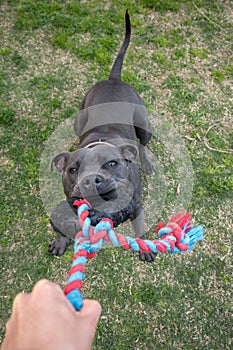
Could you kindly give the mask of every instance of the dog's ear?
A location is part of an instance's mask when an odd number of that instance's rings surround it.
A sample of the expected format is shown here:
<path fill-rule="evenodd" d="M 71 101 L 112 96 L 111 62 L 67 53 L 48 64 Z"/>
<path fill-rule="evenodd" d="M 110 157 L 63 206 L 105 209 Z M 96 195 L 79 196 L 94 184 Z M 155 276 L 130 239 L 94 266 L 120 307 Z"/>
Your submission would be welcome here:
<path fill-rule="evenodd" d="M 127 160 L 127 161 L 131 161 L 131 162 L 136 160 L 138 156 L 139 152 L 137 147 L 131 144 L 124 144 L 126 145 L 122 145 L 119 147 L 123 156 L 123 158 Z"/>
<path fill-rule="evenodd" d="M 65 164 L 67 159 L 70 155 L 72 153 L 68 152 L 61 152 L 61 153 L 57 155 L 51 160 L 50 165 L 50 170 L 52 173 L 53 169 L 53 164 L 55 164 L 55 166 L 59 173 L 61 173 L 63 172 L 65 168 Z"/>

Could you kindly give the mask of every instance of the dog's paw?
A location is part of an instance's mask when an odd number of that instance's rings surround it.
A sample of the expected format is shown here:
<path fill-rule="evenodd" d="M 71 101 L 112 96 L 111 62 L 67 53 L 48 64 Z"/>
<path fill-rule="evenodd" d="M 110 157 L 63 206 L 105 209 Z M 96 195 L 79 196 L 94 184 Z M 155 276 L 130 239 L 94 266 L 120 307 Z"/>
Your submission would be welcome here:
<path fill-rule="evenodd" d="M 156 254 L 152 252 L 147 253 L 143 252 L 139 253 L 139 258 L 141 261 L 148 262 L 153 262 Z"/>
<path fill-rule="evenodd" d="M 69 244 L 71 240 L 67 237 L 62 236 L 53 240 L 49 245 L 49 250 L 52 255 L 59 256 L 63 255 L 66 249 L 66 248 Z"/>
<path fill-rule="evenodd" d="M 152 162 L 148 153 L 148 151 L 146 147 L 141 145 L 140 144 L 139 149 L 140 159 L 143 172 L 147 175 L 150 175 L 155 172 L 155 168 Z"/>
<path fill-rule="evenodd" d="M 149 175 L 153 174 L 155 172 L 155 168 L 151 161 L 149 159 L 143 163 L 142 164 L 142 169 L 144 173 L 144 174 Z"/>

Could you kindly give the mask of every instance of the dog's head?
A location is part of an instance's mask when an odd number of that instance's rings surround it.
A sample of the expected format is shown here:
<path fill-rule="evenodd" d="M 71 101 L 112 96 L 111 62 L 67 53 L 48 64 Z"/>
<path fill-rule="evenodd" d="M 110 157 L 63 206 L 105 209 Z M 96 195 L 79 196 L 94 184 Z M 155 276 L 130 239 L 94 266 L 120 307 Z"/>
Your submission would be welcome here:
<path fill-rule="evenodd" d="M 91 203 L 93 207 L 108 212 L 115 212 L 124 208 L 133 199 L 134 189 L 133 179 L 129 179 L 129 165 L 136 160 L 138 153 L 137 147 L 133 145 L 129 144 L 117 146 L 103 142 L 96 142 L 84 148 L 81 148 L 73 152 L 63 152 L 55 156 L 51 163 L 51 171 L 54 164 L 59 172 L 63 174 L 63 184 L 65 193 L 68 198 L 75 197 L 87 199 Z"/>

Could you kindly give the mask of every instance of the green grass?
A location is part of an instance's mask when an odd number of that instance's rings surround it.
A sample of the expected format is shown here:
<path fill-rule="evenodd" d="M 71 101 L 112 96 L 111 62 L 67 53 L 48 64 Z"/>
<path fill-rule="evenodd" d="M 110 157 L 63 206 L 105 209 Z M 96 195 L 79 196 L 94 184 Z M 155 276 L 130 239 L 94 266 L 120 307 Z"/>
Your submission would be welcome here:
<path fill-rule="evenodd" d="M 0 294 L 0 340 L 4 337 L 5 323 L 9 316 L 15 295 L 21 291 L 29 292 L 39 278 L 48 278 L 64 287 L 73 253 L 72 245 L 60 259 L 48 254 L 48 245 L 55 235 L 50 227 L 49 218 L 40 196 L 39 177 L 40 160 L 47 140 L 62 122 L 76 113 L 84 94 L 96 81 L 108 77 L 110 67 L 123 39 L 125 8 L 129 9 L 132 22 L 132 39 L 124 64 L 122 76 L 125 81 L 133 85 L 146 102 L 154 129 L 156 122 L 155 111 L 163 122 L 155 132 L 149 147 L 154 156 L 157 170 L 153 189 L 151 180 L 143 175 L 143 192 L 146 215 L 156 222 L 162 219 L 166 221 L 182 200 L 182 192 L 177 196 L 177 187 L 183 176 L 189 179 L 184 159 L 173 159 L 176 149 L 172 147 L 177 137 L 177 145 L 184 143 L 194 171 L 194 181 L 192 195 L 185 208 L 192 212 L 196 224 L 202 223 L 205 227 L 205 240 L 197 245 L 192 254 L 179 256 L 157 256 L 154 265 L 142 264 L 135 254 L 110 248 L 103 249 L 87 266 L 84 293 L 86 297 L 95 298 L 101 302 L 103 309 L 93 349 L 149 349 L 174 350 L 231 349 L 232 266 L 231 251 L 233 225 L 232 218 L 233 179 L 232 174 L 232 109 L 233 62 L 232 57 L 232 21 L 233 7 L 230 1 L 185 0 L 147 1 L 143 0 L 127 1 L 61 1 L 1 0 L 0 5 L 0 99 L 1 186 L 0 243 L 1 281 Z M 147 235 L 156 237 L 151 227 Z"/>

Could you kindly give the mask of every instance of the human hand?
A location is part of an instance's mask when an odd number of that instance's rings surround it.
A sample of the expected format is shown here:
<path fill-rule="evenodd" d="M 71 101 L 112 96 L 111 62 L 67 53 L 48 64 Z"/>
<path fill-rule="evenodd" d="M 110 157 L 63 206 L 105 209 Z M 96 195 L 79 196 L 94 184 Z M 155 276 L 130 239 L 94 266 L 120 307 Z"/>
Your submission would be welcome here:
<path fill-rule="evenodd" d="M 86 350 L 90 349 L 94 338 L 97 325 L 101 312 L 101 306 L 96 300 L 85 300 L 81 311 L 76 311 L 64 294 L 62 290 L 58 285 L 47 280 L 41 280 L 35 284 L 31 293 L 27 294 L 20 293 L 16 297 L 13 304 L 12 314 L 6 325 L 6 335 L 2 345 L 2 350 Z"/>

